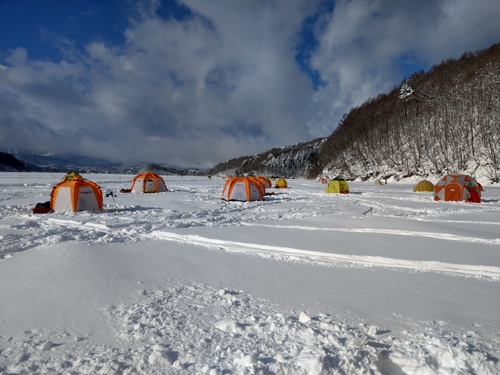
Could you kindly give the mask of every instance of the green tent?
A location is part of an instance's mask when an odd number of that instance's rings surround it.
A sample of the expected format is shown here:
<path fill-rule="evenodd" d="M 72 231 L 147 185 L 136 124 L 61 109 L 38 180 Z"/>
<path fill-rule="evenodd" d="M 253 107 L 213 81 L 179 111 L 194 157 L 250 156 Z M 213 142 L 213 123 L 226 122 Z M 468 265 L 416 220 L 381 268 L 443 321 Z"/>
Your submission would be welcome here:
<path fill-rule="evenodd" d="M 329 182 L 325 190 L 326 193 L 348 194 L 349 192 L 349 186 L 347 182 L 342 177 L 338 176 L 337 176 Z"/>

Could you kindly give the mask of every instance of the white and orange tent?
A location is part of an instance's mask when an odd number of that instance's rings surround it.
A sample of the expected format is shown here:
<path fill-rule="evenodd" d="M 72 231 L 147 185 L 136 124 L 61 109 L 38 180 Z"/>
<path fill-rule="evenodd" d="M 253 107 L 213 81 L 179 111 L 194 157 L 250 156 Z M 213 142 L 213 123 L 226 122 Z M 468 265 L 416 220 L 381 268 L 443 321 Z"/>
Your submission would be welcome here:
<path fill-rule="evenodd" d="M 250 178 L 252 179 L 258 183 L 264 195 L 265 195 L 266 191 L 266 183 L 264 179 L 257 177 L 249 176 L 246 178 Z"/>
<path fill-rule="evenodd" d="M 257 179 L 263 181 L 264 184 L 266 189 L 272 187 L 272 183 L 271 179 L 263 176 L 258 176 Z"/>
<path fill-rule="evenodd" d="M 54 186 L 50 198 L 50 206 L 52 211 L 70 211 L 74 212 L 81 211 L 102 211 L 103 205 L 103 195 L 100 187 L 95 183 L 78 176 L 70 180 L 61 182 Z"/>
<path fill-rule="evenodd" d="M 164 192 L 168 191 L 166 184 L 162 177 L 154 173 L 150 172 L 147 172 L 136 175 L 133 179 L 130 191 L 134 193 L 151 193 Z"/>
<path fill-rule="evenodd" d="M 434 187 L 434 200 L 437 201 L 443 200 L 444 201 L 462 201 L 480 203 L 481 201 L 481 186 L 472 176 L 461 174 L 450 174 L 442 177 Z"/>
<path fill-rule="evenodd" d="M 225 185 L 222 191 L 222 199 L 229 201 L 260 201 L 264 200 L 263 195 L 264 197 L 265 192 L 260 182 L 256 179 L 252 177 L 237 177 L 226 181 Z"/>

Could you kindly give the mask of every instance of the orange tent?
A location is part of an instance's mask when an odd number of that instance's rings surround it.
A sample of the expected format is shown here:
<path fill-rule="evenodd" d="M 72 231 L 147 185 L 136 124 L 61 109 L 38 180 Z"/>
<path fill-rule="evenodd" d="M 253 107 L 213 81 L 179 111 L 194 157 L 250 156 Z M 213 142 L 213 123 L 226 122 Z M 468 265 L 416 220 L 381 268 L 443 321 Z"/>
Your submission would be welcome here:
<path fill-rule="evenodd" d="M 149 193 L 164 192 L 168 191 L 166 184 L 162 177 L 154 173 L 150 172 L 145 172 L 135 176 L 132 182 L 131 188 L 131 192 L 142 193 Z"/>
<path fill-rule="evenodd" d="M 91 181 L 83 179 L 82 177 L 76 177 L 68 181 L 63 181 L 54 186 L 50 198 L 50 206 L 53 211 L 70 211 L 74 212 L 81 211 L 102 211 L 103 205 L 103 196 L 100 187 L 95 183 Z"/>
<path fill-rule="evenodd" d="M 321 177 L 318 181 L 320 183 L 324 184 L 328 183 L 328 181 L 325 177 Z"/>
<path fill-rule="evenodd" d="M 263 176 L 259 176 L 255 178 L 257 179 L 263 183 L 264 189 L 264 190 L 272 187 L 272 181 L 268 178 Z"/>
<path fill-rule="evenodd" d="M 284 178 L 280 178 L 276 181 L 275 188 L 287 188 L 287 182 Z"/>
<path fill-rule="evenodd" d="M 247 178 L 251 178 L 259 184 L 261 188 L 261 190 L 265 195 L 266 189 L 266 183 L 264 179 L 263 178 L 257 177 L 248 176 Z"/>
<path fill-rule="evenodd" d="M 225 185 L 222 192 L 222 199 L 229 201 L 259 201 L 264 200 L 264 189 L 259 181 L 252 177 L 237 177 L 226 181 Z"/>
<path fill-rule="evenodd" d="M 446 201 L 462 201 L 480 203 L 481 201 L 481 187 L 477 181 L 472 177 L 468 175 L 458 174 L 444 175 L 434 187 L 434 200 L 437 201 L 441 200 Z"/>

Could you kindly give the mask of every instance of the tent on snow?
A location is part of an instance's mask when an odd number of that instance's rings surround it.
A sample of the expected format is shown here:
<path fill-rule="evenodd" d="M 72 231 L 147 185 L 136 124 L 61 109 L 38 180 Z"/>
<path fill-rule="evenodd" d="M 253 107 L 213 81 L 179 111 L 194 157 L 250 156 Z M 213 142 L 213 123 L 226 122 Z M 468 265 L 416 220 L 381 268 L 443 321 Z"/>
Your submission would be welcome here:
<path fill-rule="evenodd" d="M 324 184 L 328 183 L 328 180 L 324 177 L 322 177 L 318 179 L 318 182 Z"/>
<path fill-rule="evenodd" d="M 434 187 L 434 200 L 437 201 L 443 200 L 444 201 L 463 201 L 477 203 L 481 203 L 481 187 L 477 181 L 471 176 L 462 174 L 452 174 L 443 176 Z"/>
<path fill-rule="evenodd" d="M 70 181 L 78 177 L 82 177 L 78 172 L 74 171 L 71 171 L 67 173 L 63 177 L 61 181 Z"/>
<path fill-rule="evenodd" d="M 50 206 L 53 211 L 70 211 L 74 212 L 81 211 L 102 211 L 103 205 L 103 197 L 101 189 L 96 183 L 85 179 L 80 176 L 68 181 L 63 181 L 54 186 L 50 198 Z"/>
<path fill-rule="evenodd" d="M 259 179 L 257 180 L 263 181 L 265 189 L 270 188 L 272 187 L 272 183 L 271 179 L 268 178 L 263 176 L 259 176 L 255 178 Z"/>
<path fill-rule="evenodd" d="M 150 172 L 147 172 L 136 175 L 133 179 L 131 187 L 131 192 L 140 193 L 151 193 L 164 192 L 168 191 L 166 184 L 162 177 L 154 173 Z"/>
<path fill-rule="evenodd" d="M 275 188 L 287 188 L 287 182 L 284 178 L 280 178 L 276 181 L 275 186 Z"/>
<path fill-rule="evenodd" d="M 424 179 L 416 184 L 413 190 L 413 192 L 433 192 L 434 190 L 434 185 L 433 183 L 429 181 Z"/>
<path fill-rule="evenodd" d="M 259 184 L 264 195 L 265 195 L 266 190 L 267 186 L 265 180 L 262 178 L 258 177 L 248 176 L 248 177 L 252 178 Z"/>
<path fill-rule="evenodd" d="M 347 182 L 342 177 L 338 176 L 337 176 L 329 182 L 325 190 L 326 193 L 348 194 L 349 192 L 349 186 Z"/>
<path fill-rule="evenodd" d="M 229 201 L 259 201 L 264 200 L 264 191 L 262 187 L 261 183 L 252 177 L 237 177 L 226 181 L 225 185 L 222 192 L 222 199 Z"/>

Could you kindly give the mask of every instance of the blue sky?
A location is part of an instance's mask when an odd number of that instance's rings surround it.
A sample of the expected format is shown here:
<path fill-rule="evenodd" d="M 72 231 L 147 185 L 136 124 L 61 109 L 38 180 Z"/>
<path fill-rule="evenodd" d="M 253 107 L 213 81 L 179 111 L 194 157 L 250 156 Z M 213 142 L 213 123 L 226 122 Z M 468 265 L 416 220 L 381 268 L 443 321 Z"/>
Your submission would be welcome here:
<path fill-rule="evenodd" d="M 342 1 L 302 0 L 273 1 L 71 0 L 0 0 L 0 150 L 9 152 L 72 153 L 126 163 L 154 162 L 177 166 L 206 168 L 233 157 L 253 154 L 267 149 L 296 143 L 331 134 L 343 114 L 382 92 L 387 92 L 414 72 L 424 70 L 449 58 L 459 58 L 464 52 L 482 50 L 500 41 L 500 2 L 496 0 L 435 0 L 405 1 L 377 0 Z"/>

